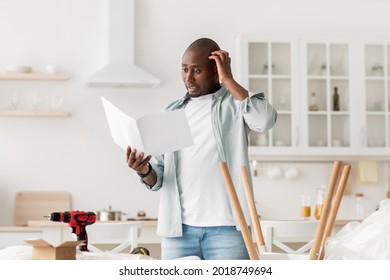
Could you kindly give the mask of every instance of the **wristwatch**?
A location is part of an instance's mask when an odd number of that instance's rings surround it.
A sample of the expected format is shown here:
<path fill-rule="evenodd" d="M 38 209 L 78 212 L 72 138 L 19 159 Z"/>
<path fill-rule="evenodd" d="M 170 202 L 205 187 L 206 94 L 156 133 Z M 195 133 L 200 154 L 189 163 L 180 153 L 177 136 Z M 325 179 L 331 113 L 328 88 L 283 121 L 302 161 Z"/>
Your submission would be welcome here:
<path fill-rule="evenodd" d="M 142 174 L 137 172 L 137 173 L 141 178 L 145 178 L 146 177 L 151 173 L 153 169 L 150 163 L 148 163 L 148 168 L 149 168 L 147 172 L 148 173 Z"/>

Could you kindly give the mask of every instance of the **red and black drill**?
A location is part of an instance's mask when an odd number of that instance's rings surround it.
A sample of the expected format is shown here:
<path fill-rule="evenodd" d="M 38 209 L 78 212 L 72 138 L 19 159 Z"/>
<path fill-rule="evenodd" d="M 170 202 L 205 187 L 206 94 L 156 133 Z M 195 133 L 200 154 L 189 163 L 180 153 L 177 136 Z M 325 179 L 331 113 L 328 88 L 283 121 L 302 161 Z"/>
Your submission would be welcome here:
<path fill-rule="evenodd" d="M 89 212 L 81 211 L 75 210 L 77 211 L 54 212 L 47 217 L 52 221 L 69 223 L 68 224 L 72 229 L 72 233 L 76 234 L 78 241 L 85 241 L 85 244 L 81 245 L 80 248 L 81 251 L 89 251 L 87 247 L 88 243 L 88 239 L 86 230 L 86 226 L 92 224 L 96 222 L 96 214 L 93 212 Z"/>

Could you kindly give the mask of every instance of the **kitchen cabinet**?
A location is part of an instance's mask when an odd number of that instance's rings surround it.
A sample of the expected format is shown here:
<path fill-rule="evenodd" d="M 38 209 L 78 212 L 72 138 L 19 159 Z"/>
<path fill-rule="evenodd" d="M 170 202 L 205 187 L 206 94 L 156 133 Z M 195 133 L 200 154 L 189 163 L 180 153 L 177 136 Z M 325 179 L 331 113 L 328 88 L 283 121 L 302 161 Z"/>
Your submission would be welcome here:
<path fill-rule="evenodd" d="M 297 69 L 296 45 L 292 40 L 281 38 L 273 38 L 273 40 L 266 40 L 261 37 L 254 36 L 252 37 L 240 37 L 238 40 L 238 46 L 240 53 L 239 59 L 241 71 L 237 75 L 242 85 L 248 89 L 251 93 L 264 92 L 265 96 L 274 106 L 278 112 L 278 124 L 270 131 L 263 133 L 252 133 L 249 138 L 250 147 L 251 153 L 268 154 L 282 154 L 288 151 L 292 151 L 298 147 L 296 139 L 298 123 L 296 107 L 294 95 L 297 91 L 297 80 L 294 76 Z"/>
<path fill-rule="evenodd" d="M 382 153 L 383 150 L 390 147 L 390 110 L 389 106 L 390 98 L 390 44 L 382 43 L 366 43 L 363 47 L 364 56 L 363 67 L 363 77 L 364 84 L 362 85 L 364 102 L 365 106 L 362 108 L 365 118 L 363 119 L 361 128 L 363 136 L 362 142 L 362 146 L 374 150 L 378 153 Z"/>
<path fill-rule="evenodd" d="M 70 79 L 70 75 L 66 73 L 0 73 L 0 80 L 9 81 L 16 81 L 14 80 L 21 81 L 65 81 Z M 36 110 L 14 109 L 4 109 L 0 111 L 0 117 L 67 117 L 71 114 L 69 112 L 57 110 Z"/>
<path fill-rule="evenodd" d="M 304 37 L 300 36 L 241 35 L 237 39 L 237 47 L 239 58 L 238 80 L 251 92 L 265 92 L 266 97 L 278 111 L 278 121 L 271 131 L 261 134 L 252 132 L 249 138 L 249 153 L 253 157 L 276 159 L 286 159 L 292 156 L 296 159 L 305 158 L 316 160 L 363 156 L 385 156 L 390 146 L 390 44 L 368 44 L 358 39 L 352 39 L 311 36 Z M 339 108 L 334 108 L 334 94 L 337 90 Z"/>
<path fill-rule="evenodd" d="M 300 48 L 301 52 L 302 72 L 300 85 L 302 110 L 302 121 L 301 125 L 302 129 L 302 146 L 311 150 L 317 150 L 317 153 L 328 152 L 330 148 L 338 153 L 348 154 L 355 145 L 353 141 L 353 129 L 356 125 L 356 119 L 351 114 L 356 103 L 352 103 L 351 100 L 358 100 L 358 92 L 353 87 L 353 70 L 356 66 L 351 58 L 352 44 L 345 41 L 330 40 L 326 41 L 318 40 L 306 40 L 301 42 Z M 311 101 L 314 95 L 316 101 Z"/>

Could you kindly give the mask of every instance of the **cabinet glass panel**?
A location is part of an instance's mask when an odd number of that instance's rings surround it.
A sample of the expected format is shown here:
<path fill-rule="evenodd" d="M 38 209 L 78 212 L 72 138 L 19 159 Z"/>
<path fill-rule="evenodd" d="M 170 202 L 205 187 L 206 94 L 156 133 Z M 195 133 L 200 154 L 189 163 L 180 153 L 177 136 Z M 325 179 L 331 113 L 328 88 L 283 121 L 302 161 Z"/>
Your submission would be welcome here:
<path fill-rule="evenodd" d="M 278 114 L 278 120 L 272 130 L 272 142 L 273 146 L 291 146 L 291 137 L 292 133 L 291 124 L 291 115 L 289 114 Z"/>
<path fill-rule="evenodd" d="M 344 79 L 331 79 L 330 84 L 331 89 L 330 96 L 330 104 L 332 104 L 331 108 L 333 111 L 333 102 L 334 94 L 337 87 L 337 91 L 339 98 L 339 105 L 340 111 L 348 112 L 349 110 L 350 105 L 349 99 L 350 101 L 349 94 L 349 81 Z"/>
<path fill-rule="evenodd" d="M 367 134 L 366 132 L 367 138 L 367 143 L 366 141 L 368 147 L 385 147 L 386 143 L 385 139 L 386 135 L 386 131 L 385 116 L 375 115 L 368 115 L 367 118 Z"/>
<path fill-rule="evenodd" d="M 349 44 L 309 43 L 307 46 L 307 81 L 308 121 L 308 143 L 309 147 L 319 147 L 323 146 L 330 147 L 350 147 L 350 125 L 350 102 L 351 98 L 349 72 Z"/>
<path fill-rule="evenodd" d="M 326 79 L 309 79 L 308 84 L 308 100 L 309 108 L 307 108 L 311 111 L 324 111 L 328 110 L 327 93 Z"/>
<path fill-rule="evenodd" d="M 251 131 L 249 135 L 249 144 L 250 146 L 267 147 L 269 146 L 269 136 L 268 132 L 260 133 L 253 131 Z"/>
<path fill-rule="evenodd" d="M 330 101 L 333 95 L 334 89 L 337 86 L 339 93 L 343 93 L 340 97 L 340 110 L 349 111 L 349 84 L 348 75 L 349 77 L 348 45 L 344 44 L 330 44 L 329 46 L 326 44 L 308 44 L 308 57 L 307 66 L 309 78 L 308 91 L 308 98 L 310 99 L 314 91 L 317 96 L 318 94 L 318 99 L 320 110 L 329 110 L 333 109 L 327 104 L 332 104 L 332 102 L 327 102 L 321 97 L 328 95 Z M 324 76 L 324 82 L 320 83 L 320 77 L 314 77 L 316 76 Z M 328 80 L 330 83 L 330 88 L 327 87 Z"/>
<path fill-rule="evenodd" d="M 274 75 L 290 75 L 291 73 L 291 69 L 290 48 L 290 44 L 286 43 L 272 43 L 271 46 L 272 68 L 271 66 L 273 76 Z"/>
<path fill-rule="evenodd" d="M 279 111 L 291 111 L 291 84 L 290 79 L 273 79 L 272 82 L 272 103 L 275 108 Z"/>
<path fill-rule="evenodd" d="M 349 147 L 350 145 L 350 133 L 349 126 L 350 128 L 349 116 L 344 114 L 339 114 L 341 115 L 332 115 L 331 118 L 331 132 L 330 143 L 332 147 Z"/>
<path fill-rule="evenodd" d="M 385 85 L 383 81 L 379 80 L 369 80 L 367 81 L 366 82 L 366 109 L 368 112 L 381 111 L 385 111 Z"/>
<path fill-rule="evenodd" d="M 277 123 L 273 129 L 265 134 L 251 133 L 249 140 L 251 146 L 291 146 L 292 116 L 292 106 L 291 57 L 291 48 L 290 43 L 282 42 L 267 42 L 257 41 L 255 42 L 248 42 L 248 87 L 249 91 L 254 93 L 263 92 L 268 101 L 275 107 L 278 112 L 278 119 Z"/>
<path fill-rule="evenodd" d="M 365 75 L 368 77 L 383 77 L 384 67 L 384 50 L 383 46 L 379 45 L 366 45 L 365 50 L 365 56 L 366 60 L 365 65 Z"/>
<path fill-rule="evenodd" d="M 312 76 L 323 75 L 327 75 L 327 66 L 326 49 L 326 45 L 324 44 L 308 44 L 307 57 L 307 64 L 308 62 L 307 69 L 307 75 Z"/>
<path fill-rule="evenodd" d="M 388 116 L 387 121 L 387 136 L 388 142 L 386 144 L 387 147 L 390 147 L 390 139 L 389 141 L 390 137 L 390 115 L 386 115 Z"/>
<path fill-rule="evenodd" d="M 389 79 L 387 86 L 387 103 L 386 101 L 384 106 L 385 107 L 385 111 L 390 112 L 390 81 Z"/>
<path fill-rule="evenodd" d="M 330 59 L 329 57 L 330 69 L 330 74 L 333 76 L 347 76 L 349 75 L 348 64 L 349 66 L 348 55 L 348 45 L 342 44 L 331 44 L 329 47 Z"/>
<path fill-rule="evenodd" d="M 387 76 L 390 77 L 390 45 L 388 46 L 387 47 Z"/>
<path fill-rule="evenodd" d="M 253 93 L 263 92 L 266 95 L 268 95 L 269 90 L 268 85 L 268 79 L 264 78 L 250 78 L 249 81 L 249 91 Z M 270 99 L 269 101 L 271 101 Z"/>
<path fill-rule="evenodd" d="M 314 147 L 323 147 L 328 145 L 327 140 L 327 116 L 325 115 L 310 115 L 309 118 L 309 146 Z"/>
<path fill-rule="evenodd" d="M 248 61 L 249 69 L 249 74 L 258 74 L 256 75 L 264 74 L 268 74 L 268 50 L 267 43 L 258 43 L 252 42 L 254 43 L 249 43 L 248 48 L 248 55 L 249 53 Z"/>
<path fill-rule="evenodd" d="M 379 148 L 388 146 L 389 117 L 388 113 L 389 111 L 389 96 L 388 87 L 389 85 L 385 75 L 389 66 L 388 63 L 388 46 L 377 44 L 371 44 L 365 46 L 365 96 L 366 122 L 366 146 L 372 148 L 378 147 Z"/>

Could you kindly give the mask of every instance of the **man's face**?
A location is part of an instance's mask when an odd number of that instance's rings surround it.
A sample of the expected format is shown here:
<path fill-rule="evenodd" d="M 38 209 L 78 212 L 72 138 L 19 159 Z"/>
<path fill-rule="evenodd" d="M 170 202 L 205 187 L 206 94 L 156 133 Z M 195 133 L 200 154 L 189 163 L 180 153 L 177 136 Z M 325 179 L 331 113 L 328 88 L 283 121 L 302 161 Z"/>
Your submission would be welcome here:
<path fill-rule="evenodd" d="M 217 69 L 214 62 L 208 58 L 209 54 L 204 51 L 189 49 L 184 54 L 182 60 L 182 79 L 188 92 L 192 97 L 196 97 L 214 92 L 219 84 Z"/>

